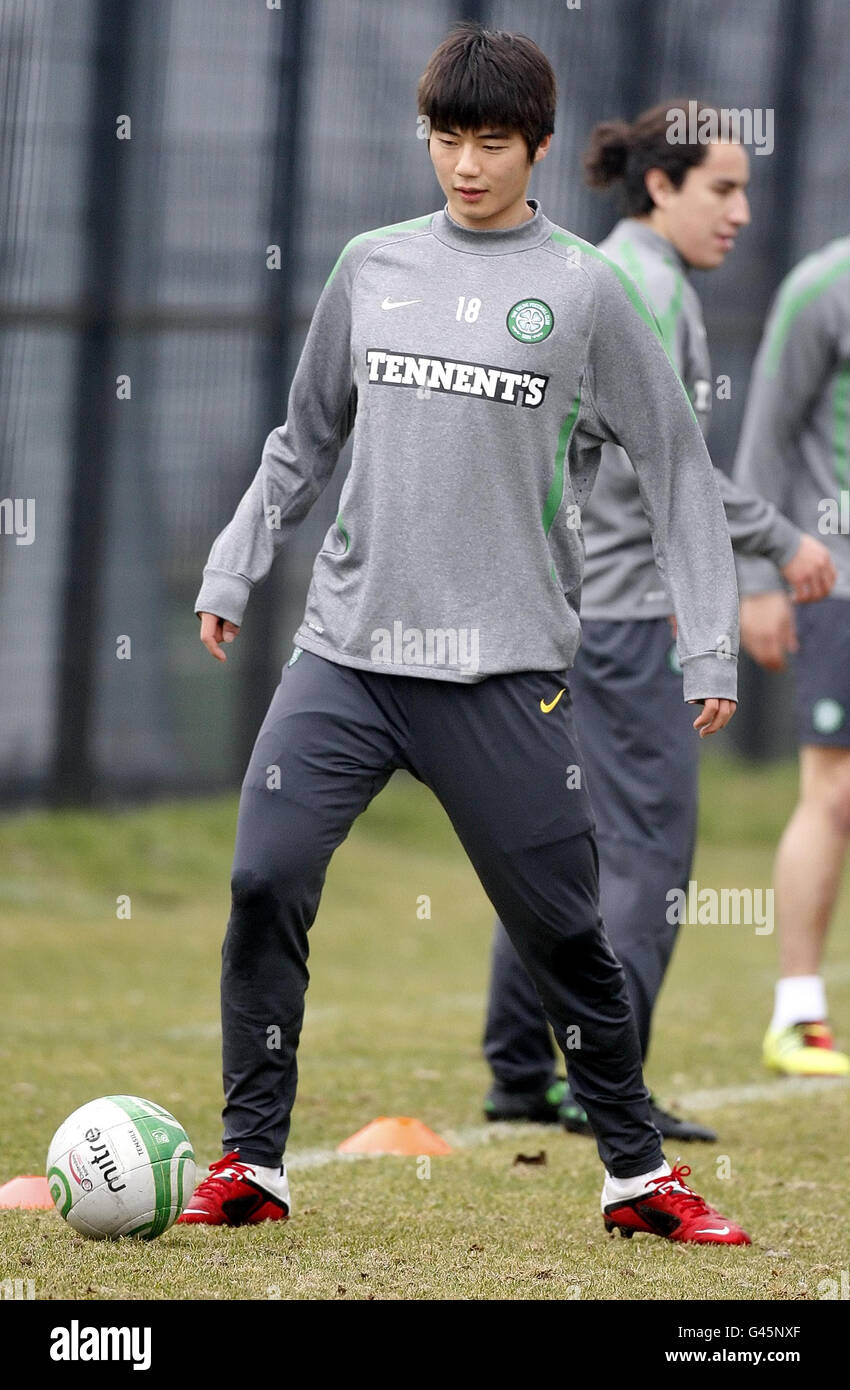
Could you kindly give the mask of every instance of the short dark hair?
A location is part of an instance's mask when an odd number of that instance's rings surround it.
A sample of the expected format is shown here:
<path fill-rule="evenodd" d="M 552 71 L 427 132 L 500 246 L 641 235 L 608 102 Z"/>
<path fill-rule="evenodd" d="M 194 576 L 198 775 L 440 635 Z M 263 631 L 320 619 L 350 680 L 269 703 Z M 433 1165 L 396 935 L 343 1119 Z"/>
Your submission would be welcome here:
<path fill-rule="evenodd" d="M 626 216 L 641 216 L 652 211 L 654 204 L 645 184 L 645 175 L 652 168 L 663 169 L 676 189 L 681 186 L 689 170 L 705 161 L 709 146 L 705 142 L 675 143 L 670 140 L 670 111 L 689 110 L 688 99 L 673 99 L 646 110 L 631 123 L 621 120 L 602 121 L 592 130 L 583 159 L 585 179 L 589 186 L 603 190 L 621 182 L 621 202 Z M 716 107 L 696 102 L 699 112 L 717 112 Z"/>
<path fill-rule="evenodd" d="M 544 137 L 554 132 L 556 89 L 555 74 L 546 56 L 530 38 L 520 34 L 488 30 L 475 22 L 459 22 L 433 53 L 418 84 L 418 109 L 434 130 L 502 130 L 520 133 L 526 142 L 530 163 Z"/>

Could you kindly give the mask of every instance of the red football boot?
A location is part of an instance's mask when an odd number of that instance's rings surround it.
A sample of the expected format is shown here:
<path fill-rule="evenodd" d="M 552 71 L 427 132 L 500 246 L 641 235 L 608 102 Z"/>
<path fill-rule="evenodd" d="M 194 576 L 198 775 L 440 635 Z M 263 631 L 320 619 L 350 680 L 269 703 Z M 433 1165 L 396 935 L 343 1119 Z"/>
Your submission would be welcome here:
<path fill-rule="evenodd" d="M 672 1173 L 650 1179 L 648 1185 L 653 1191 L 603 1206 L 603 1217 L 606 1230 L 611 1233 L 618 1228 L 624 1237 L 631 1238 L 635 1232 L 647 1232 L 675 1241 L 712 1244 L 749 1245 L 750 1239 L 741 1227 L 721 1215 L 682 1181 L 692 1171 L 688 1165 L 674 1166 Z"/>
<path fill-rule="evenodd" d="M 289 1190 L 285 1172 L 282 1179 L 285 1196 L 278 1197 L 251 1181 L 255 1168 L 239 1160 L 238 1152 L 232 1152 L 211 1165 L 209 1176 L 198 1185 L 186 1208 L 178 1219 L 178 1224 L 203 1224 L 237 1226 L 256 1223 L 266 1220 L 287 1220 L 290 1211 Z"/>

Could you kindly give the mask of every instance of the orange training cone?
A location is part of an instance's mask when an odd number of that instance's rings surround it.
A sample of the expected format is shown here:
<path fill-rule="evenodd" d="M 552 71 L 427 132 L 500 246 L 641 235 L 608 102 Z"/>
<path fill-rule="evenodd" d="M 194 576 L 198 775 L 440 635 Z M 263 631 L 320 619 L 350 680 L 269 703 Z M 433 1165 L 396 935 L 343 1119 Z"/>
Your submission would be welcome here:
<path fill-rule="evenodd" d="M 417 1119 L 410 1117 L 387 1117 L 381 1116 L 339 1144 L 338 1152 L 356 1154 L 387 1155 L 444 1155 L 453 1152 L 447 1142 Z"/>
<path fill-rule="evenodd" d="M 46 1178 L 38 1176 L 18 1176 L 0 1186 L 0 1208 L 55 1209 Z"/>

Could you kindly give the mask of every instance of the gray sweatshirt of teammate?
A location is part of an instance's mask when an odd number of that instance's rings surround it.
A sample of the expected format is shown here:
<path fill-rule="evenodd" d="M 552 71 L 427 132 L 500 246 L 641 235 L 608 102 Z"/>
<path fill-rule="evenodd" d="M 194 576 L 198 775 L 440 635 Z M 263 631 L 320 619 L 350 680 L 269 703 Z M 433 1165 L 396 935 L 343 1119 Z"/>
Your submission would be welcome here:
<path fill-rule="evenodd" d="M 734 471 L 736 480 L 774 500 L 802 529 L 817 533 L 830 550 L 838 575 L 831 597 L 850 599 L 850 236 L 836 240 L 802 261 L 782 282 L 771 309 L 753 371 Z M 780 589 L 781 583 L 773 567 L 753 558 L 738 560 L 741 594 Z"/>
<path fill-rule="evenodd" d="M 564 672 L 572 664 L 580 639 L 578 611 L 584 557 L 580 521 L 605 442 L 618 442 L 629 452 L 678 620 L 685 699 L 736 698 L 737 592 L 730 540 L 715 478 L 693 411 L 645 304 L 630 278 L 589 244 L 553 225 L 532 202 L 533 217 L 517 227 L 483 232 L 462 228 L 444 211 L 358 236 L 344 248 L 318 303 L 290 392 L 286 423 L 269 435 L 258 471 L 229 524 L 213 544 L 195 607 L 240 625 L 251 590 L 268 574 L 275 553 L 324 488 L 356 418 L 353 455 L 338 514 L 316 559 L 298 645 L 329 660 L 363 670 L 466 682 L 518 670 Z"/>
<path fill-rule="evenodd" d="M 585 618 L 629 621 L 670 616 L 675 607 L 655 563 L 649 524 L 641 502 L 638 478 L 624 449 L 606 443 L 593 492 L 583 510 L 586 562 L 580 614 Z M 688 276 L 688 265 L 670 242 L 644 223 L 630 217 L 620 221 L 599 248 L 631 276 L 655 314 L 666 348 L 691 400 L 704 435 L 708 431 L 713 391 L 711 368 L 701 304 Z M 800 531 L 769 502 L 733 482 L 718 468 L 716 476 L 735 552 L 769 557 L 771 572 L 779 578 L 774 565 L 786 565 L 800 544 Z"/>

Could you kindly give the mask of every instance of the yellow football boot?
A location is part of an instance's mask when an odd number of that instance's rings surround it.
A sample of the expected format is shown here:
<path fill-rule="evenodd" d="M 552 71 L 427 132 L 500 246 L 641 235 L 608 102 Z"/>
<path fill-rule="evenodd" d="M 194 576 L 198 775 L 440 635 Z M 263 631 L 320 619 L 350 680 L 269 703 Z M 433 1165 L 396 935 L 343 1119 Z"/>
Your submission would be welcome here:
<path fill-rule="evenodd" d="M 835 1049 L 833 1038 L 828 1025 L 822 1022 L 801 1023 L 782 1029 L 775 1030 L 769 1029 L 763 1041 L 763 1061 L 768 1068 L 789 1076 L 844 1076 L 850 1074 L 850 1056 Z"/>

